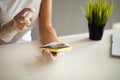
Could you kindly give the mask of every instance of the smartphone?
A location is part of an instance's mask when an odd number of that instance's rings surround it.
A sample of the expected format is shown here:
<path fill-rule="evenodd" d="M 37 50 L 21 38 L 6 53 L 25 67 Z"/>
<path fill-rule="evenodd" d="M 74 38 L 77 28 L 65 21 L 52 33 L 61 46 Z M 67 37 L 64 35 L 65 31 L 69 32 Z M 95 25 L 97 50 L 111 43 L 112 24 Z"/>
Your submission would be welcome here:
<path fill-rule="evenodd" d="M 73 48 L 70 46 L 62 46 L 54 47 L 54 48 L 50 46 L 46 46 L 44 47 L 40 47 L 39 49 L 41 50 L 45 48 L 50 50 L 52 52 L 62 52 L 69 51 Z"/>

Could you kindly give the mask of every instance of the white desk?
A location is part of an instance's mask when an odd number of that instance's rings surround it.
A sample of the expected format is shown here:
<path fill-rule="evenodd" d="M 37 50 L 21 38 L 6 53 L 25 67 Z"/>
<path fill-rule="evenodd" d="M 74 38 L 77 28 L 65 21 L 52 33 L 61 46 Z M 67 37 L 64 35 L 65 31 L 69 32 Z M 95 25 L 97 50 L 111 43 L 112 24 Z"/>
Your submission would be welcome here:
<path fill-rule="evenodd" d="M 0 80 L 120 80 L 120 58 L 111 57 L 110 55 L 111 53 L 111 35 L 112 31 L 110 30 L 105 32 L 102 40 L 100 41 L 93 41 L 88 39 L 88 35 L 87 33 L 83 34 L 72 35 L 68 36 L 60 37 L 61 41 L 67 42 L 74 48 L 71 50 L 72 51 L 65 54 L 57 60 L 53 62 L 50 63 L 44 62 L 38 49 L 38 48 L 40 45 L 39 41 L 30 42 L 17 44 L 12 44 L 0 46 Z"/>

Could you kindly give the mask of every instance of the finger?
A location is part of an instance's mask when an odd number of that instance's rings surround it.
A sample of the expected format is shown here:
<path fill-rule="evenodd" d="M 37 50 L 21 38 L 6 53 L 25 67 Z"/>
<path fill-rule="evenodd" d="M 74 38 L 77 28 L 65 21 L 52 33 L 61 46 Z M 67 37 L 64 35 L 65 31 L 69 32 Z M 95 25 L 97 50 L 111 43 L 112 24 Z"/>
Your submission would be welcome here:
<path fill-rule="evenodd" d="M 21 25 L 17 25 L 17 26 L 16 30 L 19 31 L 23 31 L 28 28 L 24 25 L 25 26 Z"/>
<path fill-rule="evenodd" d="M 23 31 L 23 30 L 27 29 L 27 27 L 26 23 L 21 23 L 20 21 L 16 21 L 16 24 L 15 29 L 19 31 Z"/>
<path fill-rule="evenodd" d="M 23 24 L 27 26 L 29 26 L 31 23 L 30 19 L 26 18 L 20 20 L 16 20 L 16 22 L 19 24 L 17 25 Z"/>
<path fill-rule="evenodd" d="M 48 49 L 43 49 L 42 51 L 42 55 L 45 57 L 47 57 L 50 52 Z"/>
<path fill-rule="evenodd" d="M 65 47 L 70 45 L 66 43 L 60 43 L 55 45 L 57 46 L 55 47 Z"/>
<path fill-rule="evenodd" d="M 22 27 L 27 26 L 28 22 L 27 24 L 24 20 L 16 20 L 17 25 L 21 25 L 19 26 Z"/>
<path fill-rule="evenodd" d="M 29 12 L 35 12 L 35 10 L 31 8 L 25 8 L 20 12 L 17 14 L 23 15 L 27 12 L 31 11 Z"/>
<path fill-rule="evenodd" d="M 48 60 L 56 60 L 56 56 L 52 56 L 54 55 L 48 50 L 50 49 L 43 49 L 42 52 L 43 57 Z"/>
<path fill-rule="evenodd" d="M 45 58 L 46 57 L 46 53 L 47 53 L 46 49 L 42 49 L 42 54 Z"/>
<path fill-rule="evenodd" d="M 25 18 L 27 17 L 20 15 L 16 16 L 15 16 L 14 20 L 20 23 L 21 21 L 21 23 L 25 23 Z"/>
<path fill-rule="evenodd" d="M 47 49 L 43 49 L 42 52 L 43 57 L 47 60 L 52 60 L 50 53 L 51 52 Z"/>
<path fill-rule="evenodd" d="M 31 23 L 30 19 L 27 18 L 27 17 L 20 15 L 21 16 L 16 16 L 14 19 L 21 24 L 23 23 L 27 23 L 25 24 L 27 25 Z"/>
<path fill-rule="evenodd" d="M 35 12 L 35 10 L 31 8 L 24 8 L 23 10 L 18 13 L 18 15 L 23 15 L 27 12 Z"/>

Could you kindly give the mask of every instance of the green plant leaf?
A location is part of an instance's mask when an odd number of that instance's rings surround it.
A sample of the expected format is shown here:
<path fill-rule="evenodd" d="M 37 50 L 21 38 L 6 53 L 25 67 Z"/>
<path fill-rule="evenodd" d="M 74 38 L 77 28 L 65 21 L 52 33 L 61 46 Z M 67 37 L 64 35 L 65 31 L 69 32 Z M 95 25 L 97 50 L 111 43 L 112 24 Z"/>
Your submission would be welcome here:
<path fill-rule="evenodd" d="M 85 15 L 88 21 L 88 23 L 89 23 L 95 26 L 99 27 L 105 25 L 108 20 L 111 16 L 113 11 L 114 6 L 113 2 L 111 3 L 110 3 L 105 0 L 99 0 L 101 1 L 95 0 L 96 1 L 91 0 L 88 2 L 86 2 L 86 11 Z"/>

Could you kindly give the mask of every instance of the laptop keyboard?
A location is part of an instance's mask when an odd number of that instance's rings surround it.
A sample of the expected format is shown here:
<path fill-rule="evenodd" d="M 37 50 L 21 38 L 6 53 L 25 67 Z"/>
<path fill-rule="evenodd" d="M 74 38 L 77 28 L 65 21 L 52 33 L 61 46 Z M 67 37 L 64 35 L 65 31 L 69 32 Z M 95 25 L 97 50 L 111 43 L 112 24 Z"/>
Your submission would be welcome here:
<path fill-rule="evenodd" d="M 112 55 L 115 56 L 120 56 L 120 30 L 118 30 L 114 31 L 114 33 L 112 35 Z"/>

